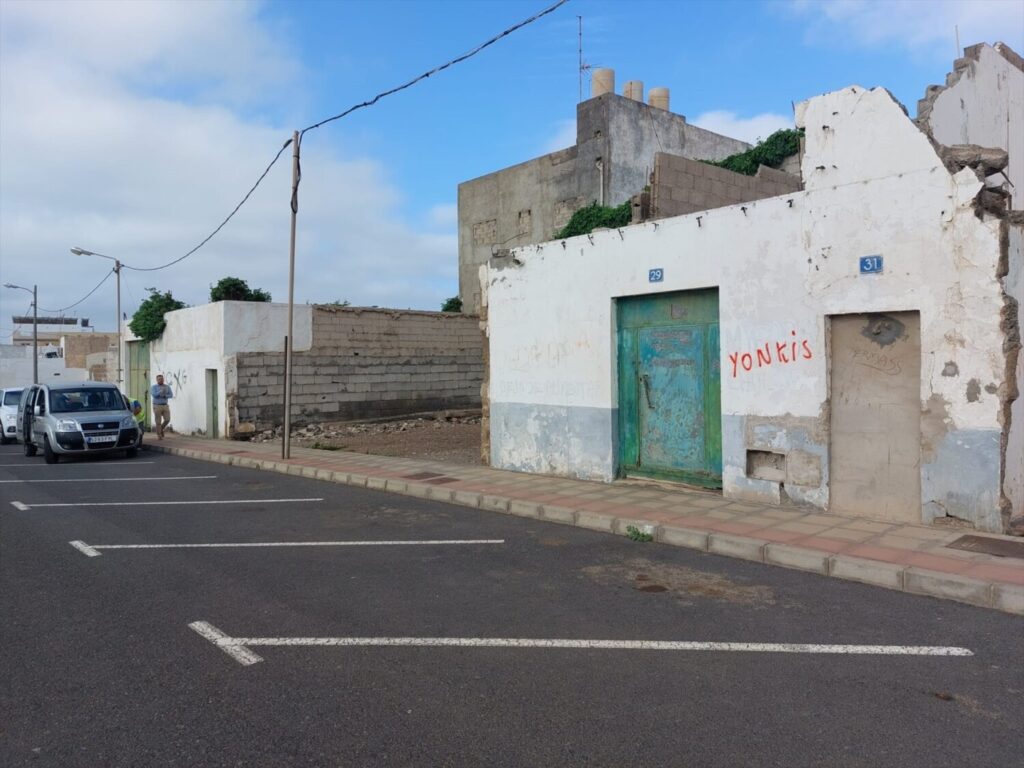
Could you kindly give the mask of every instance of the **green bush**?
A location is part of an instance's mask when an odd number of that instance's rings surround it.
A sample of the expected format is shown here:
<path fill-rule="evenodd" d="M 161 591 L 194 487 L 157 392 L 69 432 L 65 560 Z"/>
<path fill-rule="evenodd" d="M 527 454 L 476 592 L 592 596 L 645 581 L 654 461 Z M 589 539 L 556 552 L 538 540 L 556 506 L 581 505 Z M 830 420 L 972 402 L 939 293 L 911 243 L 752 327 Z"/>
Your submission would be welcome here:
<path fill-rule="evenodd" d="M 575 211 L 566 226 L 555 235 L 555 239 L 560 239 L 587 234 L 600 227 L 619 228 L 630 224 L 632 217 L 632 203 L 628 201 L 617 207 L 609 207 L 601 206 L 595 203 Z"/>
<path fill-rule="evenodd" d="M 164 315 L 168 312 L 187 307 L 185 303 L 174 299 L 170 291 L 162 293 L 153 288 L 147 288 L 151 295 L 141 303 L 128 325 L 133 334 L 143 341 L 152 341 L 160 337 L 166 326 Z"/>
<path fill-rule="evenodd" d="M 461 313 L 463 306 L 462 300 L 457 296 L 446 299 L 441 306 L 441 312 L 446 312 Z"/>
<path fill-rule="evenodd" d="M 272 297 L 268 292 L 261 289 L 251 289 L 245 280 L 234 277 L 224 277 L 210 288 L 210 301 L 215 302 L 229 300 L 235 301 L 270 302 Z"/>
<path fill-rule="evenodd" d="M 759 165 L 765 165 L 774 168 L 779 167 L 786 159 L 799 151 L 799 144 L 802 134 L 802 130 L 782 129 L 772 134 L 766 139 L 745 152 L 732 155 L 720 161 L 704 161 L 709 164 L 724 168 L 739 173 L 750 176 L 756 175 Z"/>

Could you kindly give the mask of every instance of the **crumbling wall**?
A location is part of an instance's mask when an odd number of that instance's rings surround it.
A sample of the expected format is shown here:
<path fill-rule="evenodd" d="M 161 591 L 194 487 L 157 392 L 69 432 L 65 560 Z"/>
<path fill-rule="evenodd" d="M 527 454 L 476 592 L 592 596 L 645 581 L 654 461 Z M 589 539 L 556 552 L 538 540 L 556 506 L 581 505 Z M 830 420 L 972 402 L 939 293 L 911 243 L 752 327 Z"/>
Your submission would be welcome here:
<path fill-rule="evenodd" d="M 615 298 L 719 287 L 723 484 L 727 497 L 779 501 L 783 498 L 823 509 L 829 508 L 829 377 L 828 318 L 833 315 L 914 311 L 921 315 L 921 521 L 949 514 L 989 531 L 1005 530 L 1000 511 L 1000 391 L 1007 379 L 1001 322 L 1005 297 L 998 277 L 1001 222 L 975 205 L 983 186 L 971 168 L 951 173 L 930 142 L 887 91 L 852 87 L 811 100 L 797 108 L 797 122 L 806 132 L 802 191 L 513 251 L 510 258 L 494 260 L 486 274 L 490 344 L 491 458 L 497 467 L 610 480 L 618 475 Z M 786 454 L 786 477 L 772 479 L 747 473 L 750 449 Z M 785 347 L 796 338 L 807 354 L 760 359 L 757 349 Z M 860 257 L 882 255 L 885 266 L 880 274 L 860 274 Z"/>
<path fill-rule="evenodd" d="M 1010 181 L 1011 209 L 1024 209 L 1024 60 L 1005 43 L 998 43 L 994 46 L 979 44 L 965 49 L 963 57 L 956 60 L 944 86 L 934 85 L 928 87 L 925 98 L 918 102 L 918 125 L 940 145 L 970 144 L 988 148 L 1001 148 L 1009 153 L 1009 162 L 1005 175 Z"/>
<path fill-rule="evenodd" d="M 655 156 L 653 179 L 651 186 L 651 203 L 650 218 L 656 219 L 689 213 L 786 194 L 801 189 L 801 183 L 799 178 L 779 170 L 761 166 L 756 176 L 749 176 L 688 158 L 659 152 Z"/>
<path fill-rule="evenodd" d="M 293 354 L 293 424 L 381 417 L 428 411 L 479 407 L 482 372 L 482 342 L 476 315 L 384 309 L 315 307 L 313 314 L 312 347 Z M 275 427 L 283 422 L 284 353 L 262 353 L 237 354 L 234 364 L 238 399 L 232 406 L 237 415 L 235 435 Z"/>

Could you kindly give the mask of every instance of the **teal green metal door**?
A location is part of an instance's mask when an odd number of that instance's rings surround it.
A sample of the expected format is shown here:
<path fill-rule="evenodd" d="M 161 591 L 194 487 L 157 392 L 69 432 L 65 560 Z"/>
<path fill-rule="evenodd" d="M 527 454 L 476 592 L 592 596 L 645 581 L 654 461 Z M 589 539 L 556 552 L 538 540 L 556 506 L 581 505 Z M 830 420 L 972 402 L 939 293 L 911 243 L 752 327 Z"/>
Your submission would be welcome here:
<path fill-rule="evenodd" d="M 720 375 L 717 289 L 621 299 L 618 303 L 618 318 L 620 465 L 625 474 L 678 480 L 713 487 L 721 487 L 721 430 Z"/>

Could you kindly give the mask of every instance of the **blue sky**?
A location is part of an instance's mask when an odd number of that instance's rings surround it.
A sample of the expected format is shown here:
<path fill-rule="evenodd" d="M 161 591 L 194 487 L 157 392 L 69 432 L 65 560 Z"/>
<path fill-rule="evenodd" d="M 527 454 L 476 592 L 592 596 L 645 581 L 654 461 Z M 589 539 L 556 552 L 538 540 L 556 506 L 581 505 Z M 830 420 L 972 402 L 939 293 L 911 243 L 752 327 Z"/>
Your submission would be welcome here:
<path fill-rule="evenodd" d="M 163 263 L 187 251 L 227 214 L 293 129 L 309 124 L 431 68 L 551 3 L 523 0 L 211 2 L 3 1 L 0 10 L 0 282 L 40 283 L 40 306 L 57 309 L 77 300 L 104 275 L 105 262 L 69 255 L 72 244 L 108 254 L 140 267 Z M 791 103 L 854 83 L 889 87 L 913 114 L 927 84 L 942 82 L 954 59 L 956 26 L 962 43 L 1003 40 L 1024 51 L 1024 3 L 1014 0 L 699 2 L 572 0 L 561 9 L 452 69 L 305 137 L 296 297 L 298 301 L 348 299 L 357 304 L 433 308 L 457 291 L 455 209 L 457 183 L 571 143 L 577 93 L 577 15 L 584 17 L 584 57 L 589 64 L 616 68 L 618 88 L 629 78 L 672 89 L 672 110 L 707 128 L 753 140 L 791 122 Z M 189 304 L 203 303 L 212 281 L 233 274 L 286 299 L 289 163 L 282 162 L 224 232 L 185 263 L 159 273 L 124 273 L 124 309 L 131 313 L 150 287 L 168 288 Z M 91 317 L 100 328 L 113 327 L 113 280 L 71 313 Z M 10 315 L 24 311 L 24 293 L 0 292 L 0 338 L 11 332 Z"/>

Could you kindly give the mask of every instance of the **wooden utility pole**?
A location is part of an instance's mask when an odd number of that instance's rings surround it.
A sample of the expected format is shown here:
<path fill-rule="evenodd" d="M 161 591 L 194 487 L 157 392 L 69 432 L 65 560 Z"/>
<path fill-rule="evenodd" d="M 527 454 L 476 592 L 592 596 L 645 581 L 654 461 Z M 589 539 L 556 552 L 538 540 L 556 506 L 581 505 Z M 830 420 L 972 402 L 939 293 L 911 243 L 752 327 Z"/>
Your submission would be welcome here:
<path fill-rule="evenodd" d="M 285 377 L 284 388 L 285 392 L 282 457 L 286 459 L 290 458 L 291 408 L 292 402 L 292 359 L 294 343 L 293 326 L 296 233 L 298 202 L 298 194 L 300 151 L 300 133 L 296 130 L 293 134 L 293 162 L 290 235 L 287 337 L 285 353 Z"/>

